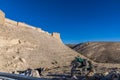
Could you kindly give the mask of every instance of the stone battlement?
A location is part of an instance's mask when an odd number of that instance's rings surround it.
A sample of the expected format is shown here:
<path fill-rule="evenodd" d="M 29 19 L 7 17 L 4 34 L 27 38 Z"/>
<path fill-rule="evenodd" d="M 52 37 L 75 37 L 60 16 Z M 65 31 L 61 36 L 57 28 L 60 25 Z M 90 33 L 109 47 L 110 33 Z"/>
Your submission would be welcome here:
<path fill-rule="evenodd" d="M 55 32 L 54 32 L 51 34 L 45 31 L 40 28 L 37 28 L 35 27 L 22 22 L 18 22 L 7 18 L 5 17 L 5 13 L 4 12 L 0 10 L 0 25 L 6 26 L 10 26 L 23 27 L 28 27 L 38 31 L 42 33 L 45 33 L 57 39 L 61 42 L 62 42 L 60 36 L 60 34 Z"/>

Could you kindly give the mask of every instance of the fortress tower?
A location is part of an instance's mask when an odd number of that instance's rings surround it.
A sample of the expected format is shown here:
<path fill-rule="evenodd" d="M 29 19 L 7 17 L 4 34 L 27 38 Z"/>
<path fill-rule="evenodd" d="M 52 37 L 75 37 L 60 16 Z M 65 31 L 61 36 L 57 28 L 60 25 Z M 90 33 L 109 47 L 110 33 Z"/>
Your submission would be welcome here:
<path fill-rule="evenodd" d="M 0 10 L 0 25 L 3 25 L 5 21 L 5 16 L 4 12 Z"/>
<path fill-rule="evenodd" d="M 60 37 L 60 33 L 55 32 L 54 31 L 51 35 L 55 38 L 61 42 L 62 42 Z"/>

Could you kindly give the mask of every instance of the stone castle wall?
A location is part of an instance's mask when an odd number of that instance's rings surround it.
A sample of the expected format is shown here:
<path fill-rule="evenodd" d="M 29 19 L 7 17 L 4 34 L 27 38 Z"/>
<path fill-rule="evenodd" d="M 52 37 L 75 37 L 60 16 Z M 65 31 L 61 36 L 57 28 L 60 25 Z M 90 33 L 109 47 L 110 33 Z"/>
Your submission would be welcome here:
<path fill-rule="evenodd" d="M 13 20 L 11 20 L 7 18 L 5 18 L 5 22 L 3 23 L 8 24 L 10 24 L 16 26 L 18 26 L 18 22 L 17 22 Z"/>
<path fill-rule="evenodd" d="M 21 27 L 28 27 L 36 30 L 40 32 L 45 33 L 55 38 L 60 41 L 61 41 L 60 34 L 55 32 L 54 32 L 51 34 L 39 28 L 37 28 L 33 26 L 26 24 L 27 23 L 17 22 L 16 21 L 6 18 L 5 17 L 4 11 L 3 13 L 0 9 L 0 25 L 9 26 L 14 26 L 18 27 L 16 26 Z"/>

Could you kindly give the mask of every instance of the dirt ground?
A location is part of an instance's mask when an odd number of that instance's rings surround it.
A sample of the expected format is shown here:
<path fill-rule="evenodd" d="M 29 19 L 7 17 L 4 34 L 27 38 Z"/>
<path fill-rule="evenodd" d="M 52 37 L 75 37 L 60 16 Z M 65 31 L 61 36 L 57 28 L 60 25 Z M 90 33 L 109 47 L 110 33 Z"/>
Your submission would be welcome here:
<path fill-rule="evenodd" d="M 69 66 L 63 66 L 65 67 L 60 67 L 54 68 L 50 70 L 46 71 L 43 71 L 42 75 L 43 73 L 42 78 L 44 78 L 52 80 L 74 80 L 76 79 L 74 79 L 71 77 L 71 73 L 70 70 L 71 72 L 71 67 Z M 93 78 L 91 79 L 87 79 L 90 80 L 95 80 L 93 79 L 96 75 L 96 73 L 98 78 L 98 74 L 103 74 L 100 76 L 102 79 L 102 75 L 105 77 L 103 78 L 107 78 L 113 76 L 110 74 L 114 74 L 114 71 L 116 75 L 119 74 L 119 79 L 120 77 L 120 68 L 111 68 L 99 67 L 95 67 L 95 71 L 92 75 L 88 75 L 89 78 Z M 76 80 L 80 80 L 83 80 L 81 79 L 85 78 L 87 77 L 79 74 L 75 74 L 77 78 Z M 107 80 L 108 80 L 110 79 L 105 79 Z"/>

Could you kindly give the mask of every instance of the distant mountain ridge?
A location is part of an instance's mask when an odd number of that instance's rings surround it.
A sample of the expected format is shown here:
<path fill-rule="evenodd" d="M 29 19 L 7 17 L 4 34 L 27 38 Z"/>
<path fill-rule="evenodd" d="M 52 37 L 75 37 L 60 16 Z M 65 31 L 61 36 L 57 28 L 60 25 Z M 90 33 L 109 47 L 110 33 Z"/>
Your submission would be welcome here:
<path fill-rule="evenodd" d="M 120 42 L 85 42 L 87 43 L 82 43 L 75 45 L 71 47 L 70 45 L 70 47 L 81 54 L 82 54 L 87 57 L 93 60 L 93 61 L 105 63 L 120 63 Z"/>

